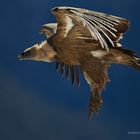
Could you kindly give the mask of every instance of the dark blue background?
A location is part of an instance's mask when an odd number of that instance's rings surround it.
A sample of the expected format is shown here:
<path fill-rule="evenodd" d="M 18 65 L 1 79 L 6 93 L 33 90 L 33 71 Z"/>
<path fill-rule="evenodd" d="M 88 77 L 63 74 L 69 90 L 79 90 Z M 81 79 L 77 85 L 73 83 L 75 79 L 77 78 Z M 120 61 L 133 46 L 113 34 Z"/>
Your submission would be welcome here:
<path fill-rule="evenodd" d="M 135 50 L 140 57 L 140 47 L 139 43 L 140 39 L 140 4 L 138 0 L 73 0 L 69 1 L 59 0 L 4 0 L 0 2 L 0 140 L 66 140 L 119 140 L 136 140 L 140 139 L 140 135 L 131 135 L 127 133 L 130 131 L 140 131 L 140 73 L 126 66 L 113 65 L 109 71 L 111 82 L 107 85 L 106 89 L 103 93 L 104 103 L 98 116 L 95 115 L 91 121 L 88 121 L 87 116 L 89 93 L 90 93 L 89 88 L 81 74 L 81 88 L 73 88 L 70 81 L 67 81 L 56 73 L 54 69 L 54 64 L 50 64 L 39 62 L 17 62 L 16 56 L 26 48 L 31 46 L 36 43 L 38 43 L 44 39 L 44 37 L 39 35 L 38 31 L 41 25 L 48 22 L 55 22 L 55 18 L 50 14 L 50 9 L 56 6 L 70 6 L 81 7 L 98 11 L 100 11 L 124 17 L 131 20 L 131 27 L 129 31 L 125 36 L 122 42 L 127 48 Z"/>

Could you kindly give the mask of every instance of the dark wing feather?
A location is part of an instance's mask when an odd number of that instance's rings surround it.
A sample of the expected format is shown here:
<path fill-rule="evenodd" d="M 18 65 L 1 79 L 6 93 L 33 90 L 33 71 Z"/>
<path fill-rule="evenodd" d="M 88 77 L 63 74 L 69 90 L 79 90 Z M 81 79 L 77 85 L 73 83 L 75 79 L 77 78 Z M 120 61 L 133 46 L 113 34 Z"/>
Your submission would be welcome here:
<path fill-rule="evenodd" d="M 75 82 L 77 86 L 80 86 L 80 81 L 79 76 L 78 67 L 76 66 L 74 66 L 75 79 Z"/>
<path fill-rule="evenodd" d="M 66 78 L 68 81 L 69 77 L 69 65 L 65 64 L 65 68 Z"/>
<path fill-rule="evenodd" d="M 74 85 L 80 86 L 80 82 L 79 77 L 78 67 L 76 66 L 70 66 L 71 75 L 72 85 L 73 85 L 76 84 Z"/>
<path fill-rule="evenodd" d="M 55 41 L 59 39 L 57 38 L 61 38 L 61 40 L 64 43 L 69 40 L 70 41 L 74 44 L 78 46 L 79 45 L 78 43 L 80 42 L 79 39 L 90 39 L 95 41 L 99 44 L 98 45 L 107 50 L 109 50 L 109 46 L 108 43 L 110 43 L 110 46 L 115 47 L 116 47 L 115 43 L 119 41 L 122 36 L 122 34 L 128 30 L 129 25 L 129 21 L 123 18 L 118 17 L 102 13 L 88 10 L 79 8 L 65 7 L 57 7 L 52 10 L 53 14 L 55 15 L 57 19 L 58 25 L 57 31 L 54 38 L 56 40 Z"/>
<path fill-rule="evenodd" d="M 59 72 L 61 76 L 64 74 L 64 63 L 60 62 L 56 62 L 56 68 L 57 72 Z"/>
<path fill-rule="evenodd" d="M 59 64 L 61 63 L 57 62 L 56 61 L 55 68 L 57 72 L 59 69 Z"/>
<path fill-rule="evenodd" d="M 61 75 L 65 74 L 64 73 L 64 63 L 61 62 L 59 65 L 60 65 L 60 69 L 59 70 Z"/>
<path fill-rule="evenodd" d="M 72 85 L 77 84 L 75 85 L 80 86 L 79 74 L 78 70 L 78 66 L 71 66 L 67 64 L 65 64 L 61 62 L 56 62 L 56 69 L 60 74 L 62 77 L 65 71 L 66 77 L 67 80 L 69 80 L 70 75 L 71 77 Z"/>
<path fill-rule="evenodd" d="M 74 67 L 72 66 L 70 66 L 71 77 L 72 85 L 74 85 L 75 78 Z"/>

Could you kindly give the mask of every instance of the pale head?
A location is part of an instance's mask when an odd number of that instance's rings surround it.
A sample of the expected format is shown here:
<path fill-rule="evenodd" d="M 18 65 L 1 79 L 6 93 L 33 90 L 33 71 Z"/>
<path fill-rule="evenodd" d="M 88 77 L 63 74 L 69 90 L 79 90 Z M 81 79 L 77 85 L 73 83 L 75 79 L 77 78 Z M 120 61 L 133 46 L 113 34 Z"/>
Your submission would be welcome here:
<path fill-rule="evenodd" d="M 29 48 L 28 48 L 22 53 L 18 56 L 18 60 L 29 60 L 38 61 L 51 62 L 55 59 L 56 53 L 52 47 L 46 42 L 48 41 L 44 41 L 39 44 L 36 44 Z"/>

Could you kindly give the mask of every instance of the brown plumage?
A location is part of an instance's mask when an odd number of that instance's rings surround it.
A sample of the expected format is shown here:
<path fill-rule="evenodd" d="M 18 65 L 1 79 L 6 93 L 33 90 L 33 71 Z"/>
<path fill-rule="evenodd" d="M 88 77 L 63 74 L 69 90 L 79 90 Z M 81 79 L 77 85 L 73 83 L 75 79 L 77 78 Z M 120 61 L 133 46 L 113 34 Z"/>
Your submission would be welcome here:
<path fill-rule="evenodd" d="M 128 65 L 137 69 L 140 70 L 140 59 L 134 55 L 134 52 L 123 48 L 119 41 L 123 37 L 123 33 L 124 33 L 128 30 L 130 22 L 126 19 L 98 12 L 88 10 L 79 8 L 67 7 L 57 7 L 52 9 L 52 13 L 56 16 L 57 23 L 46 24 L 42 26 L 40 33 L 45 33 L 47 40 L 38 45 L 38 43 L 32 47 L 25 50 L 19 57 L 20 60 L 29 60 L 42 61 L 49 62 L 56 61 L 56 69 L 62 76 L 65 72 L 66 80 L 71 78 L 72 84 L 80 85 L 79 74 L 79 67 L 83 72 L 84 76 L 91 89 L 91 95 L 89 103 L 89 107 L 88 116 L 90 120 L 94 112 L 98 112 L 103 101 L 101 93 L 109 79 L 107 72 L 108 69 L 111 64 L 121 64 Z"/>

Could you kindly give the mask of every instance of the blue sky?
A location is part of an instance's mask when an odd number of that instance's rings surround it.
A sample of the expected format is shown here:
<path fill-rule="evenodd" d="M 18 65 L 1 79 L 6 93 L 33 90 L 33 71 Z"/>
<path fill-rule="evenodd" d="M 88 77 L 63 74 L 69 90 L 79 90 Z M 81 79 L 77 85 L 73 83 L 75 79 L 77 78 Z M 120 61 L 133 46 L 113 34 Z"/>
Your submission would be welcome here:
<path fill-rule="evenodd" d="M 88 0 L 84 1 L 80 0 L 70 0 L 72 1 L 56 0 L 16 0 L 10 1 L 6 0 L 0 2 L 0 27 L 1 31 L 0 38 L 1 38 L 0 45 L 1 52 L 0 59 L 0 134 L 0 140 L 47 140 L 45 139 L 54 140 L 65 139 L 72 140 L 70 139 L 91 140 L 106 140 L 110 139 L 115 140 L 136 140 L 140 139 L 140 135 L 128 135 L 128 131 L 140 131 L 140 101 L 140 90 L 139 86 L 140 76 L 140 72 L 137 71 L 126 66 L 113 65 L 109 70 L 109 74 L 111 81 L 107 86 L 105 91 L 103 93 L 104 102 L 99 115 L 94 117 L 91 121 L 87 121 L 88 98 L 89 100 L 90 90 L 81 73 L 81 88 L 72 87 L 70 81 L 67 81 L 54 71 L 55 65 L 39 62 L 18 62 L 16 58 L 18 54 L 22 52 L 26 48 L 31 46 L 36 43 L 38 43 L 44 39 L 44 36 L 39 36 L 38 31 L 43 23 L 55 22 L 55 18 L 50 14 L 50 9 L 56 6 L 70 6 L 81 7 L 93 10 L 100 11 L 127 18 L 131 20 L 131 27 L 127 34 L 125 34 L 124 39 L 121 41 L 124 47 L 135 50 L 140 57 L 139 37 L 140 31 L 139 24 L 140 26 L 140 9 L 139 11 L 140 4 L 138 0 L 124 0 L 126 1 L 118 0 L 105 0 L 107 1 L 99 0 Z"/>

